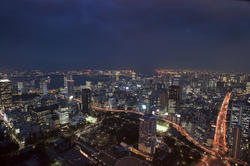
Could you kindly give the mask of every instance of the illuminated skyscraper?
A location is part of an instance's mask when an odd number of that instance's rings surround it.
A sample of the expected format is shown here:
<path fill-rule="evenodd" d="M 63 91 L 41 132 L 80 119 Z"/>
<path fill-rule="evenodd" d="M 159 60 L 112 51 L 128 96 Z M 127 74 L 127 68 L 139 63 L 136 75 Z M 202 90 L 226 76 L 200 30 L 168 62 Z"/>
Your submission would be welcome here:
<path fill-rule="evenodd" d="M 90 89 L 86 88 L 84 89 L 82 89 L 82 108 L 83 112 L 87 113 L 89 111 L 90 107 L 91 97 L 91 93 Z"/>
<path fill-rule="evenodd" d="M 242 126 L 242 133 L 244 138 L 247 138 L 249 130 L 250 114 L 250 106 L 247 102 L 246 100 L 238 100 L 240 101 L 235 101 L 232 103 L 231 112 L 231 117 L 230 124 L 233 129 L 234 124 L 235 125 L 238 125 Z"/>
<path fill-rule="evenodd" d="M 160 93 L 159 97 L 160 101 L 160 112 L 161 110 L 164 114 L 166 112 L 168 104 L 168 94 L 167 90 L 162 90 Z"/>
<path fill-rule="evenodd" d="M 174 85 L 173 85 L 169 87 L 169 95 L 168 99 L 169 97 L 168 104 L 168 112 L 171 113 L 175 113 L 178 103 L 179 105 L 180 99 L 180 86 Z"/>
<path fill-rule="evenodd" d="M 68 80 L 72 80 L 72 75 L 65 75 L 64 78 L 64 87 L 67 88 L 68 86 L 67 87 L 67 82 Z"/>
<path fill-rule="evenodd" d="M 68 97 L 74 96 L 74 80 L 67 80 L 67 87 Z"/>
<path fill-rule="evenodd" d="M 248 162 L 250 162 L 250 131 L 249 129 L 248 136 Z M 250 120 L 249 122 L 249 127 L 250 125 Z"/>
<path fill-rule="evenodd" d="M 40 83 L 40 88 L 41 94 L 46 95 L 47 95 L 48 91 L 47 82 L 46 80 L 42 80 Z"/>
<path fill-rule="evenodd" d="M 250 82 L 247 82 L 246 87 L 246 93 L 249 94 L 250 94 Z"/>
<path fill-rule="evenodd" d="M 132 80 L 135 80 L 136 78 L 136 73 L 134 72 L 132 72 Z"/>
<path fill-rule="evenodd" d="M 139 138 L 138 145 L 139 150 L 144 153 L 150 156 L 153 156 L 154 152 L 155 154 L 156 138 L 156 119 L 155 115 L 149 114 L 147 114 L 140 118 Z"/>
<path fill-rule="evenodd" d="M 10 80 L 6 79 L 2 79 L 1 81 L 0 79 L 0 107 L 5 107 L 7 108 L 12 106 L 12 82 Z"/>
<path fill-rule="evenodd" d="M 21 95 L 24 91 L 24 86 L 23 82 L 18 82 L 17 85 L 18 94 Z"/>
<path fill-rule="evenodd" d="M 233 142 L 232 153 L 233 158 L 239 159 L 241 154 L 241 141 L 242 133 L 242 129 L 240 125 L 235 125 L 233 128 L 233 136 L 232 134 L 233 138 L 232 136 L 233 141 L 231 142 Z"/>

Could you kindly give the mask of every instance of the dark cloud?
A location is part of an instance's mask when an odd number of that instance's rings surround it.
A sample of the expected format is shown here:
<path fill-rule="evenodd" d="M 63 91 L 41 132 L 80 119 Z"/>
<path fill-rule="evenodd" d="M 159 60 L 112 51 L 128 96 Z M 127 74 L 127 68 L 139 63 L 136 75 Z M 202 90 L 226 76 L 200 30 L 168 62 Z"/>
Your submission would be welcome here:
<path fill-rule="evenodd" d="M 2 66 L 49 69 L 64 68 L 132 68 L 140 70 L 150 70 L 156 68 L 170 67 L 176 68 L 234 70 L 250 71 L 250 67 L 248 63 L 250 60 L 250 3 L 244 2 L 223 0 L 219 1 L 211 0 L 167 0 L 135 0 L 131 1 L 125 0 L 11 0 L 1 0 L 0 5 L 0 53 Z"/>

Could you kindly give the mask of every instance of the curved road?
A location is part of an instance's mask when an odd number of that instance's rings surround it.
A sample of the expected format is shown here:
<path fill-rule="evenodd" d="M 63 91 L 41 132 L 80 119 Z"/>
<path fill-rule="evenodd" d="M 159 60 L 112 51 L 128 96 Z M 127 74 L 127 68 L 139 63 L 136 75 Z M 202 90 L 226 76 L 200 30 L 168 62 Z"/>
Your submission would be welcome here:
<path fill-rule="evenodd" d="M 220 154 L 224 155 L 227 151 L 228 150 L 226 144 L 226 119 L 229 101 L 230 99 L 231 93 L 227 93 L 227 94 L 222 104 L 222 106 L 219 114 L 217 118 L 216 130 L 214 140 L 214 149 L 211 149 L 206 147 L 202 145 L 188 134 L 182 127 L 175 123 L 163 117 L 158 117 L 158 119 L 162 120 L 170 124 L 179 132 L 188 140 L 206 152 L 217 158 L 223 158 Z M 123 110 L 107 109 L 93 105 L 92 104 L 91 108 L 97 111 L 110 112 L 130 113 L 131 113 L 139 115 L 144 115 L 144 113 L 135 111 L 133 110 Z M 247 163 L 242 161 L 238 160 L 228 157 L 223 157 L 224 160 L 243 165 L 247 165 Z M 81 101 L 76 99 L 76 101 L 81 102 Z"/>

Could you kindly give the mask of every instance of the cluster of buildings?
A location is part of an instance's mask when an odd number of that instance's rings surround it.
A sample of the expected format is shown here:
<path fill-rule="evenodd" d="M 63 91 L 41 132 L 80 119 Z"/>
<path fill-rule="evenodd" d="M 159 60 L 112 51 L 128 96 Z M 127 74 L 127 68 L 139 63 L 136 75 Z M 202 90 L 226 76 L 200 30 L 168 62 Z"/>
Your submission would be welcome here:
<path fill-rule="evenodd" d="M 34 76 L 34 80 L 24 81 L 12 81 L 5 79 L 0 79 L 0 101 L 1 115 L 4 120 L 13 130 L 14 136 L 23 143 L 27 140 L 33 137 L 39 137 L 39 134 L 62 128 L 68 125 L 76 125 L 81 122 L 82 118 L 91 113 L 91 105 L 107 109 L 122 110 L 133 110 L 146 113 L 144 116 L 140 118 L 140 125 L 138 145 L 138 149 L 149 156 L 153 156 L 156 144 L 156 116 L 160 116 L 168 119 L 180 125 L 194 138 L 202 144 L 208 147 L 212 147 L 217 117 L 223 99 L 227 91 L 232 91 L 233 93 L 230 103 L 228 118 L 228 143 L 230 155 L 237 159 L 248 160 L 250 153 L 250 80 L 249 75 L 241 73 L 226 73 L 164 70 L 157 70 L 157 75 L 147 75 L 128 70 L 113 71 L 87 70 L 85 71 L 77 71 L 44 73 L 36 71 L 26 75 Z M 51 88 L 50 83 L 55 75 L 59 76 L 63 85 L 57 88 Z M 84 84 L 75 78 L 83 75 L 94 79 L 90 80 L 86 79 Z M 18 75 L 18 73 L 7 74 L 14 80 Z M 155 115 L 147 113 L 150 109 Z M 17 96 L 23 96 L 17 100 Z M 24 73 L 20 76 L 24 77 Z"/>

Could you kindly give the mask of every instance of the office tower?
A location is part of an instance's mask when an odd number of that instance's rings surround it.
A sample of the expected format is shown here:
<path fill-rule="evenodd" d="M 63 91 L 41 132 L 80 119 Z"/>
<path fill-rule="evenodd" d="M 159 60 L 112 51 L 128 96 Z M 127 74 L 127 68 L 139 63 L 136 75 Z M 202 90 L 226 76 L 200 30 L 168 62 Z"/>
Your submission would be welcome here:
<path fill-rule="evenodd" d="M 18 82 L 17 85 L 17 90 L 19 95 L 21 95 L 24 91 L 24 87 L 23 82 Z"/>
<path fill-rule="evenodd" d="M 180 99 L 180 87 L 178 86 L 173 85 L 169 87 L 169 99 L 176 100 L 174 101 L 179 101 Z"/>
<path fill-rule="evenodd" d="M 249 129 L 248 136 L 248 162 L 250 162 L 250 131 Z M 250 125 L 250 120 L 249 122 L 249 127 Z"/>
<path fill-rule="evenodd" d="M 250 82 L 247 82 L 246 87 L 246 94 L 250 94 Z"/>
<path fill-rule="evenodd" d="M 10 80 L 6 79 L 2 79 L 1 81 L 0 79 L 0 107 L 4 107 L 7 108 L 12 106 L 12 82 Z"/>
<path fill-rule="evenodd" d="M 248 99 L 247 98 L 245 99 L 234 101 L 233 100 L 232 105 L 230 109 L 231 113 L 231 117 L 230 124 L 232 128 L 233 126 L 234 125 L 238 125 L 242 126 L 242 130 L 243 138 L 247 138 L 249 130 L 250 114 L 250 106 L 247 102 Z"/>
<path fill-rule="evenodd" d="M 68 87 L 67 86 L 67 76 L 64 76 L 64 88 Z"/>
<path fill-rule="evenodd" d="M 232 143 L 233 141 L 232 154 L 233 158 L 238 159 L 240 158 L 241 152 L 241 141 L 242 133 L 242 129 L 240 125 L 235 125 L 233 128 Z"/>
<path fill-rule="evenodd" d="M 156 119 L 155 115 L 151 114 L 146 114 L 140 118 L 139 138 L 138 145 L 139 150 L 144 153 L 150 156 L 154 156 L 153 155 L 155 151 L 156 141 Z"/>
<path fill-rule="evenodd" d="M 83 89 L 82 90 L 82 108 L 83 112 L 87 113 L 88 112 L 90 108 L 91 98 L 91 90 L 87 88 Z"/>
<path fill-rule="evenodd" d="M 73 80 L 72 75 L 65 75 L 64 78 L 64 87 L 67 88 L 68 87 L 67 84 L 68 79 L 69 80 Z"/>
<path fill-rule="evenodd" d="M 165 89 L 161 91 L 159 96 L 160 102 L 160 111 L 164 113 L 167 111 L 168 101 L 168 93 L 166 89 Z"/>
<path fill-rule="evenodd" d="M 44 80 L 43 79 L 40 83 L 40 90 L 42 95 L 47 95 L 48 93 L 47 82 Z"/>
<path fill-rule="evenodd" d="M 217 92 L 223 93 L 224 91 L 225 93 L 225 82 L 217 82 L 216 86 Z"/>
<path fill-rule="evenodd" d="M 69 110 L 66 106 L 65 108 L 60 108 L 57 113 L 59 116 L 59 120 L 61 125 L 64 125 L 69 123 Z"/>
<path fill-rule="evenodd" d="M 173 85 L 169 87 L 169 95 L 168 99 L 169 97 L 168 104 L 168 112 L 171 113 L 175 113 L 175 112 L 180 101 L 180 86 Z"/>
<path fill-rule="evenodd" d="M 181 75 L 175 75 L 172 77 L 172 81 L 171 85 L 176 86 L 180 86 L 181 84 Z"/>
<path fill-rule="evenodd" d="M 74 96 L 74 80 L 67 80 L 67 87 L 68 97 Z"/>
<path fill-rule="evenodd" d="M 135 80 L 136 78 L 136 73 L 134 72 L 132 72 L 132 80 Z"/>

